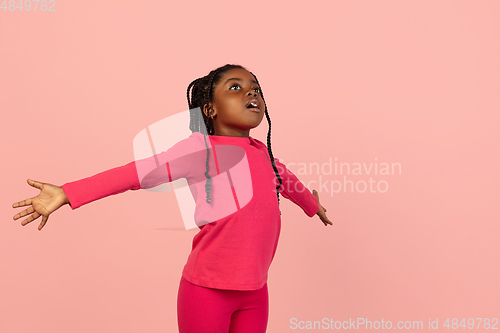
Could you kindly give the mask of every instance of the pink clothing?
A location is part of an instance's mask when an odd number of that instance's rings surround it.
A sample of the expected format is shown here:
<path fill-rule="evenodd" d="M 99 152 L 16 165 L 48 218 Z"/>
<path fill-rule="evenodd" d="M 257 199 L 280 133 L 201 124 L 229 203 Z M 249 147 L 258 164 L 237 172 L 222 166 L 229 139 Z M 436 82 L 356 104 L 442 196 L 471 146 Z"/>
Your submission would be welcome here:
<path fill-rule="evenodd" d="M 177 300 L 177 314 L 179 333 L 212 333 L 224 332 L 253 333 L 265 333 L 267 327 L 269 312 L 269 300 L 267 283 L 259 290 L 242 291 L 238 290 L 222 290 L 203 287 L 192 284 L 183 277 L 181 277 Z"/>
<path fill-rule="evenodd" d="M 268 271 L 276 251 L 281 227 L 281 218 L 275 188 L 279 183 L 272 166 L 266 145 L 257 139 L 252 138 L 209 135 L 207 139 L 207 146 L 215 148 L 216 159 L 211 151 L 209 161 L 209 176 L 214 177 L 219 174 L 219 153 L 222 149 L 221 145 L 237 146 L 244 150 L 250 170 L 252 191 L 249 201 L 240 207 L 237 203 L 235 212 L 204 225 L 199 226 L 200 230 L 193 238 L 192 250 L 181 275 L 192 284 L 210 288 L 236 290 L 257 290 L 262 288 L 267 281 Z M 201 151 L 205 148 L 204 135 L 195 131 L 187 138 L 177 143 L 166 151 L 154 156 L 158 170 L 139 180 L 138 171 L 153 160 L 149 159 L 129 163 L 74 182 L 65 183 L 62 187 L 68 198 L 72 209 L 107 196 L 117 194 L 129 190 L 152 187 L 181 178 L 186 178 L 196 203 L 196 224 L 202 219 L 207 208 L 205 188 L 206 154 L 186 154 L 186 152 Z M 307 216 L 312 217 L 317 213 L 319 206 L 317 199 L 299 180 L 294 174 L 275 158 L 275 163 L 282 180 L 281 195 L 300 206 Z M 217 203 L 217 179 L 213 177 L 212 204 Z M 239 198 L 232 187 L 236 203 Z"/>

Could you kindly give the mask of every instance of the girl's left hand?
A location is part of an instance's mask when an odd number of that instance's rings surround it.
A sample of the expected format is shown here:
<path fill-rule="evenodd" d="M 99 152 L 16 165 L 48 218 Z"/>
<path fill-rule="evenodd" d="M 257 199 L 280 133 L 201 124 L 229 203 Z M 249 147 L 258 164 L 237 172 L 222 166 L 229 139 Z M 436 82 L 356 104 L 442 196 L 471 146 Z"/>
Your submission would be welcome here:
<path fill-rule="evenodd" d="M 318 201 L 319 208 L 317 213 L 315 214 L 318 215 L 326 227 L 328 224 L 333 225 L 333 224 L 327 217 L 325 213 L 326 212 L 326 208 L 323 207 L 320 203 L 318 194 L 316 190 L 313 190 L 312 193 L 316 198 Z"/>

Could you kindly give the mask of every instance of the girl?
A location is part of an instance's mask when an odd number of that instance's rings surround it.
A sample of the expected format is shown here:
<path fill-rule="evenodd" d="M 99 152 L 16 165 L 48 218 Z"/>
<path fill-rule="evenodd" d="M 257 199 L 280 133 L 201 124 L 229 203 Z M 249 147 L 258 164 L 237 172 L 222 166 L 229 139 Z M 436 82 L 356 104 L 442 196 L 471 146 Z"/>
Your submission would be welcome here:
<path fill-rule="evenodd" d="M 194 236 L 192 249 L 182 273 L 177 300 L 178 327 L 180 333 L 205 333 L 214 332 L 258 333 L 266 331 L 268 319 L 268 306 L 267 273 L 276 250 L 280 231 L 279 194 L 299 205 L 308 216 L 318 215 L 325 226 L 332 224 L 325 214 L 326 210 L 319 202 L 318 194 L 314 189 L 312 195 L 291 171 L 274 157 L 271 150 L 271 123 L 261 88 L 255 75 L 241 66 L 228 64 L 211 71 L 208 75 L 193 81 L 187 88 L 187 97 L 190 110 L 190 129 L 193 133 L 166 151 L 154 156 L 167 172 L 154 174 L 141 182 L 138 177 L 138 162 L 132 162 L 123 166 L 108 170 L 91 177 L 57 186 L 28 179 L 28 184 L 41 190 L 38 196 L 15 203 L 13 207 L 30 206 L 14 216 L 14 220 L 32 214 L 22 222 L 23 226 L 42 216 L 39 231 L 44 227 L 50 214 L 65 204 L 69 204 L 72 209 L 107 196 L 130 190 L 151 187 L 180 178 L 186 178 L 196 202 L 195 214 L 200 231 Z M 243 197 L 235 194 L 236 210 L 214 221 L 206 220 L 207 213 L 222 198 L 216 176 L 220 173 L 220 146 L 237 146 L 244 150 L 250 170 L 251 180 L 251 194 L 249 201 L 240 207 L 237 200 Z M 260 124 L 265 113 L 269 126 L 267 146 L 260 141 L 249 136 L 250 130 Z M 206 147 L 206 154 L 190 154 L 190 158 L 174 160 L 188 147 Z M 205 217 L 205 224 L 199 223 Z M 204 182 L 200 182 L 202 174 Z"/>

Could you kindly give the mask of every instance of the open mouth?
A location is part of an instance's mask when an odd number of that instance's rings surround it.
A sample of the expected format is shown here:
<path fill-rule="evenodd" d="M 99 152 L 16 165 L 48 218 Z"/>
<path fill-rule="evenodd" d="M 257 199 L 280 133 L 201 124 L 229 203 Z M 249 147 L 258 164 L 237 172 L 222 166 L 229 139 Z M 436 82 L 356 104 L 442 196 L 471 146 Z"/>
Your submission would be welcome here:
<path fill-rule="evenodd" d="M 246 108 L 252 111 L 256 112 L 260 112 L 259 105 L 258 101 L 256 99 L 252 99 L 246 104 Z"/>

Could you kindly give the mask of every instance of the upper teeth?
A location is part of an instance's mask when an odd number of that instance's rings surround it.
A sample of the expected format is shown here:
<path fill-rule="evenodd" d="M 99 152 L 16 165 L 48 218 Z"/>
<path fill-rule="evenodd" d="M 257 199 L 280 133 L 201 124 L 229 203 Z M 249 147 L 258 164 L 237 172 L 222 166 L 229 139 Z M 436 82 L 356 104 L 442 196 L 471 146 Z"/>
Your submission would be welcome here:
<path fill-rule="evenodd" d="M 256 107 L 257 107 L 257 104 L 255 102 L 251 102 L 249 105 Z"/>

